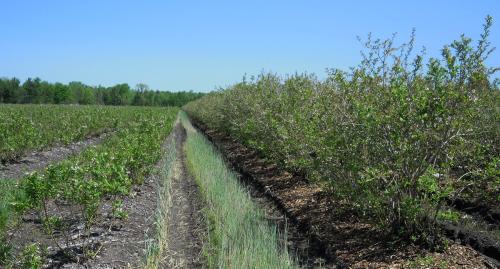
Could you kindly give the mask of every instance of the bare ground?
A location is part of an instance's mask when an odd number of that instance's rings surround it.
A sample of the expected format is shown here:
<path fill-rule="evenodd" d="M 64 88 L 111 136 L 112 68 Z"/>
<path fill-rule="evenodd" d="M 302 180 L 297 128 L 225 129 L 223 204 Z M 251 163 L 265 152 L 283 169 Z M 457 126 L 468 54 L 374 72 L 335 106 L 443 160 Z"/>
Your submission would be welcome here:
<path fill-rule="evenodd" d="M 65 145 L 59 145 L 49 149 L 31 152 L 16 160 L 8 161 L 4 163 L 0 163 L 0 179 L 20 179 L 28 173 L 45 168 L 49 165 L 63 160 L 82 151 L 90 146 L 96 145 L 102 142 L 111 133 L 104 133 L 99 135 L 90 137 L 84 140 Z"/>
<path fill-rule="evenodd" d="M 202 268 L 203 263 L 201 259 L 202 241 L 205 230 L 201 211 L 203 207 L 196 183 L 187 171 L 185 155 L 183 147 L 186 137 L 186 131 L 182 125 L 178 123 L 175 129 L 175 135 L 177 151 L 177 156 L 173 176 L 171 180 L 171 194 L 172 204 L 167 217 L 168 232 L 167 245 L 163 265 L 166 268 Z"/>

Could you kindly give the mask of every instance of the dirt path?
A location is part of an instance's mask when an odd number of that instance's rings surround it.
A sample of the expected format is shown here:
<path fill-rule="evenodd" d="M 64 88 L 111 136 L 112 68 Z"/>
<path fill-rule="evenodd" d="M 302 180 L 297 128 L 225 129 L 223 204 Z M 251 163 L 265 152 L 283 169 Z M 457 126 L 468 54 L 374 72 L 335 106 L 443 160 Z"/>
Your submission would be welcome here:
<path fill-rule="evenodd" d="M 201 254 L 202 244 L 202 236 L 204 233 L 204 225 L 201 212 L 202 206 L 198 192 L 198 188 L 193 178 L 188 174 L 183 146 L 186 139 L 186 131 L 180 123 L 176 125 L 175 132 L 177 155 L 173 176 L 171 179 L 171 195 L 172 203 L 167 216 L 168 230 L 167 248 L 165 254 L 164 264 L 165 268 L 202 268 Z"/>
<path fill-rule="evenodd" d="M 201 254 L 203 229 L 204 225 L 201 212 L 202 206 L 198 193 L 198 188 L 193 178 L 188 175 L 183 147 L 186 137 L 186 132 L 182 125 L 177 123 L 170 138 L 175 140 L 176 160 L 169 180 L 171 205 L 167 215 L 167 240 L 160 268 L 202 268 Z M 125 199 L 124 207 L 129 216 L 107 235 L 103 243 L 104 247 L 95 259 L 85 264 L 91 268 L 138 268 L 143 260 L 146 240 L 155 238 L 155 215 L 159 201 L 158 196 L 159 187 L 158 180 L 163 178 L 154 172 L 144 184 L 135 188 L 132 196 Z"/>
<path fill-rule="evenodd" d="M 11 161 L 4 164 L 0 162 L 0 179 L 18 179 L 22 177 L 27 173 L 42 169 L 53 163 L 58 162 L 78 153 L 91 146 L 101 143 L 110 133 L 105 133 L 100 135 L 91 137 L 84 140 L 61 146 L 56 146 L 47 150 L 35 151 L 30 153 L 16 161 Z"/>

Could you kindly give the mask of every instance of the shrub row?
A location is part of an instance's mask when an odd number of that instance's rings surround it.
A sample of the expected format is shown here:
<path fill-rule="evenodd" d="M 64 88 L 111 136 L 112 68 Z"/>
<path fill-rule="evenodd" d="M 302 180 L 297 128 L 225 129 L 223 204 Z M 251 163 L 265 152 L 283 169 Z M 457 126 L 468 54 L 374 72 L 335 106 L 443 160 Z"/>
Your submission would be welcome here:
<path fill-rule="evenodd" d="M 431 58 L 425 61 L 423 54 L 413 52 L 414 34 L 408 43 L 395 47 L 394 38 L 385 40 L 367 38 L 361 64 L 348 72 L 331 69 L 326 80 L 318 80 L 314 75 L 297 74 L 283 78 L 274 74 L 263 74 L 237 84 L 227 89 L 215 92 L 183 107 L 189 115 L 213 128 L 227 133 L 292 171 L 306 175 L 308 179 L 324 185 L 339 202 L 346 202 L 350 209 L 399 235 L 434 245 L 439 237 L 436 228 L 436 219 L 443 215 L 442 210 L 446 198 L 459 193 L 466 193 L 486 196 L 489 201 L 498 205 L 500 196 L 499 167 L 500 118 L 498 82 L 490 78 L 496 69 L 486 67 L 485 60 L 492 51 L 488 40 L 492 19 L 487 16 L 483 34 L 475 47 L 470 39 L 463 36 L 443 49 L 441 59 Z"/>

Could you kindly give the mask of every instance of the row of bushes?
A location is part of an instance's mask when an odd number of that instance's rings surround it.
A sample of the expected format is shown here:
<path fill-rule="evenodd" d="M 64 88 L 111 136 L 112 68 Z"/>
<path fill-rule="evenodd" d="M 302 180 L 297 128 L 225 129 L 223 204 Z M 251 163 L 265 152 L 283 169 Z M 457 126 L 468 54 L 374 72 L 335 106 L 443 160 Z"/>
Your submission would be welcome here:
<path fill-rule="evenodd" d="M 431 58 L 426 61 L 423 54 L 413 52 L 414 34 L 408 43 L 395 47 L 394 38 L 385 40 L 367 38 L 361 64 L 348 72 L 331 69 L 326 80 L 318 80 L 314 75 L 298 74 L 283 78 L 274 74 L 263 74 L 249 80 L 244 80 L 228 89 L 217 91 L 183 107 L 189 115 L 215 129 L 225 132 L 290 170 L 306 175 L 309 180 L 321 183 L 340 201 L 346 202 L 350 209 L 399 235 L 436 246 L 438 235 L 435 228 L 436 220 L 441 214 L 445 199 L 459 192 L 487 196 L 488 201 L 498 204 L 500 191 L 499 172 L 500 116 L 498 82 L 490 78 L 496 69 L 486 67 L 485 61 L 492 50 L 488 40 L 492 19 L 487 17 L 483 33 L 476 46 L 464 36 L 443 48 L 441 59 Z"/>

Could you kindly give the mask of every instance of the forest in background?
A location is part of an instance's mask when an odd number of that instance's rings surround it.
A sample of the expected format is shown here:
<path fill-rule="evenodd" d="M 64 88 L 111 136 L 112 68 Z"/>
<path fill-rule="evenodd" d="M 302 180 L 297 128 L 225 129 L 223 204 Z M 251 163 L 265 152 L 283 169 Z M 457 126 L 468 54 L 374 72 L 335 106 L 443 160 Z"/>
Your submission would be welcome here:
<path fill-rule="evenodd" d="M 44 81 L 39 78 L 29 78 L 22 83 L 18 78 L 0 78 L 0 103 L 29 104 L 74 104 L 89 105 L 93 104 L 100 105 L 124 105 L 147 106 L 181 106 L 204 95 L 203 93 L 198 93 L 190 91 L 183 91 L 175 92 L 152 90 L 145 84 L 137 84 L 135 88 L 131 88 L 128 84 L 124 83 L 115 85 L 110 87 L 98 86 L 91 86 L 78 82 L 69 82 L 68 84 L 58 83 L 52 83 Z"/>

